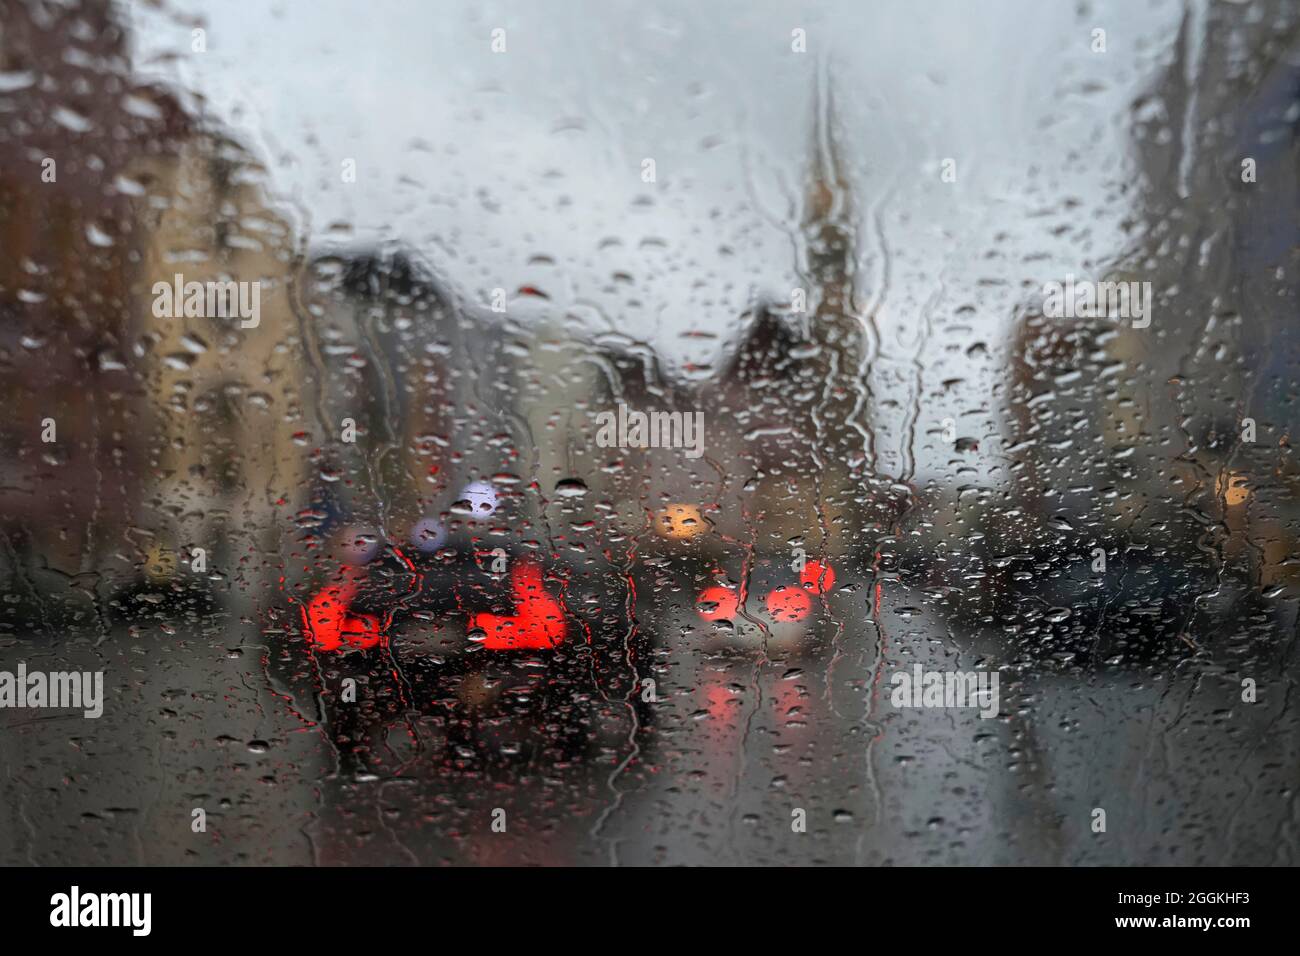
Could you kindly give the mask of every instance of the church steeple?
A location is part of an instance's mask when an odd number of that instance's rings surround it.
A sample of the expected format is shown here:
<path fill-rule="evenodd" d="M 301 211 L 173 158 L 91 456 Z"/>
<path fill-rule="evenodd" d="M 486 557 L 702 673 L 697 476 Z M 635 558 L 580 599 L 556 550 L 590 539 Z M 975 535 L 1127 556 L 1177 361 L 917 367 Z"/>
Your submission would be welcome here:
<path fill-rule="evenodd" d="M 854 313 L 854 288 L 857 271 L 857 206 L 852 178 L 845 159 L 835 99 L 828 78 L 822 74 L 814 88 L 800 236 L 799 273 L 808 298 L 808 312 L 801 316 L 808 341 L 820 348 L 807 360 L 802 376 L 820 390 L 820 399 L 814 413 L 814 428 L 826 459 L 846 463 L 861 463 L 873 456 L 870 419 L 872 410 L 866 373 L 868 343 L 861 318 Z"/>
<path fill-rule="evenodd" d="M 837 129 L 835 100 L 828 81 L 820 75 L 813 91 L 804 205 L 800 225 L 804 254 L 801 268 L 812 287 L 808 292 L 815 319 L 839 325 L 851 309 L 855 260 L 854 220 L 856 211 L 852 186 L 843 162 Z"/>

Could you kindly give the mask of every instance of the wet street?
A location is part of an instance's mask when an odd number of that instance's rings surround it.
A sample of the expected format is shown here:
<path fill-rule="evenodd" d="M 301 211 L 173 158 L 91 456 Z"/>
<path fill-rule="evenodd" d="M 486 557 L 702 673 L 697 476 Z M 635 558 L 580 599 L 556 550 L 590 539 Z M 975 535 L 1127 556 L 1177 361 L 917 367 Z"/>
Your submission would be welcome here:
<path fill-rule="evenodd" d="M 1294 865 L 1300 861 L 1300 250 L 1300 6 L 1290 0 L 823 4 L 502 4 L 96 2 L 8 1 L 0 25 L 0 762 L 0 863 L 8 865 Z"/>

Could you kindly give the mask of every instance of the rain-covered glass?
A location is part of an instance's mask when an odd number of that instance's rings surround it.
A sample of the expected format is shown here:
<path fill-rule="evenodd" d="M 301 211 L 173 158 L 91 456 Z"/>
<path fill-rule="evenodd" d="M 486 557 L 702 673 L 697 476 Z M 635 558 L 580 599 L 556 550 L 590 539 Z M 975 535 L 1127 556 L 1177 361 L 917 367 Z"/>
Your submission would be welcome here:
<path fill-rule="evenodd" d="M 1300 416 L 1300 8 L 1293 1 L 694 3 L 241 3 L 0 1 L 0 862 L 133 864 L 1296 863 L 1300 770 L 1300 461 L 1293 443 Z"/>

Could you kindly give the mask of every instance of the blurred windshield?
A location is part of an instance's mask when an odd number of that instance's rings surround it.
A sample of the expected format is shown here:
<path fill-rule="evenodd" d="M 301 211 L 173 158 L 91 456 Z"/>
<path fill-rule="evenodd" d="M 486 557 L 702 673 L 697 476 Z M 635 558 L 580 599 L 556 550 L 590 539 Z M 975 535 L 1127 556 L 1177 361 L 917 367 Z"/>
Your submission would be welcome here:
<path fill-rule="evenodd" d="M 1300 366 L 1300 8 L 1289 2 L 722 3 L 235 3 L 14 0 L 0 22 L 0 439 L 0 671 L 103 675 L 102 715 L 0 693 L 0 859 L 7 863 L 572 864 L 1293 863 L 1300 714 L 1295 703 L 1300 471 L 1292 444 Z"/>

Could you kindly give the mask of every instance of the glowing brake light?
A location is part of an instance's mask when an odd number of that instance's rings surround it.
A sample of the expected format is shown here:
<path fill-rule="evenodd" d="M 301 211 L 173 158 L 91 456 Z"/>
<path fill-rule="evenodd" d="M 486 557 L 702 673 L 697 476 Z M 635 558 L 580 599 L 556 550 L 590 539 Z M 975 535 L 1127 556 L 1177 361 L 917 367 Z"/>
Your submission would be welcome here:
<path fill-rule="evenodd" d="M 784 623 L 800 621 L 807 617 L 811 609 L 812 601 L 808 591 L 802 587 L 780 586 L 769 592 L 766 603 L 769 615 L 779 623 Z"/>
<path fill-rule="evenodd" d="M 823 594 L 832 590 L 835 582 L 835 572 L 831 566 L 817 561 L 808 561 L 800 574 L 800 582 L 804 588 L 816 594 Z"/>
<path fill-rule="evenodd" d="M 469 627 L 471 631 L 478 630 L 484 633 L 482 643 L 488 650 L 547 649 L 556 647 L 565 640 L 566 628 L 560 603 L 545 589 L 540 567 L 530 562 L 518 562 L 511 573 L 511 582 L 516 611 L 514 615 L 499 615 L 488 613 L 475 613 L 470 616 Z"/>
<path fill-rule="evenodd" d="M 696 603 L 699 614 L 705 621 L 732 620 L 738 611 L 738 595 L 733 589 L 718 585 L 705 588 L 700 594 Z"/>
<path fill-rule="evenodd" d="M 353 570 L 344 567 L 344 582 L 323 588 L 302 610 L 304 624 L 315 648 L 327 652 L 367 649 L 379 643 L 381 635 L 377 617 L 368 614 L 352 615 L 347 612 L 358 587 Z"/>

